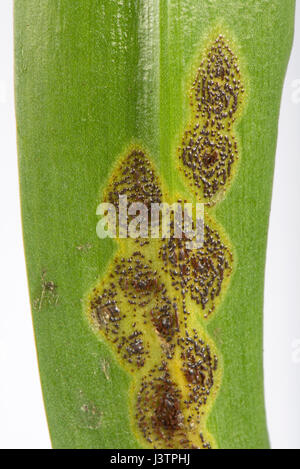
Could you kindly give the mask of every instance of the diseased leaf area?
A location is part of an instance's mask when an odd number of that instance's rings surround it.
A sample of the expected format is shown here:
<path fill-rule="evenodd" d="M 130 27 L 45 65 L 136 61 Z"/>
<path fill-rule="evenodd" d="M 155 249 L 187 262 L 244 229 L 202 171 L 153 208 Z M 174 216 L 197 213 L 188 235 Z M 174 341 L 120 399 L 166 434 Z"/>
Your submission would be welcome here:
<path fill-rule="evenodd" d="M 292 42 L 295 0 L 185 0 L 138 2 L 134 0 L 116 2 L 98 0 L 41 2 L 37 0 L 15 0 L 16 104 L 21 197 L 25 249 L 41 380 L 52 443 L 55 448 L 268 448 L 264 402 L 262 352 L 262 322 L 264 267 L 279 109 L 282 85 Z M 126 195 L 129 203 L 205 203 L 204 245 L 198 251 L 187 249 L 185 239 L 176 239 L 176 220 L 172 218 L 170 239 L 98 239 L 96 208 L 100 201 L 116 204 L 120 195 Z"/>
<path fill-rule="evenodd" d="M 137 432 L 143 446 L 148 445 L 153 448 L 211 448 L 214 440 L 206 434 L 205 424 L 206 410 L 210 401 L 214 399 L 220 378 L 218 359 L 211 340 L 207 339 L 207 334 L 198 325 L 194 304 L 200 311 L 201 295 L 207 295 L 204 278 L 211 277 L 210 292 L 211 301 L 220 294 L 224 277 L 223 273 L 214 268 L 214 257 L 221 256 L 225 247 L 212 237 L 210 227 L 206 226 L 206 247 L 196 256 L 186 249 L 184 240 L 176 239 L 172 236 L 170 240 L 142 239 L 120 241 L 120 253 L 113 261 L 110 271 L 93 290 L 88 301 L 88 315 L 94 330 L 103 334 L 110 344 L 119 361 L 132 377 L 130 404 L 133 430 Z M 108 200 L 118 199 L 118 188 L 127 188 L 129 198 L 142 200 L 148 206 L 162 199 L 162 192 L 147 158 L 141 151 L 135 151 L 126 158 L 118 177 L 115 173 L 108 194 Z M 135 181 L 135 174 L 142 174 L 143 190 Z M 172 278 L 177 269 L 177 279 Z M 174 233 L 174 221 L 170 232 Z M 218 290 L 212 286 L 218 284 Z"/>
<path fill-rule="evenodd" d="M 232 127 L 242 110 L 244 89 L 240 74 L 240 67 L 237 58 L 228 44 L 221 35 L 210 48 L 198 71 L 193 87 L 191 98 L 191 105 L 193 112 L 193 121 L 185 132 L 182 141 L 182 146 L 179 150 L 179 156 L 183 166 L 185 175 L 190 181 L 193 188 L 199 200 L 210 201 L 221 192 L 225 192 L 233 176 L 238 157 L 238 149 L 236 140 L 234 136 Z"/>
<path fill-rule="evenodd" d="M 140 239 L 123 241 L 120 249 L 125 256 L 115 258 L 111 272 L 92 292 L 88 307 L 88 314 L 96 331 L 102 332 L 111 344 L 120 361 L 132 376 L 131 411 L 133 418 L 133 428 L 137 427 L 143 439 L 142 445 L 148 444 L 153 448 L 192 449 L 210 449 L 216 445 L 213 436 L 209 435 L 205 425 L 208 411 L 220 386 L 221 374 L 219 367 L 220 357 L 203 326 L 197 323 L 197 319 L 210 317 L 216 311 L 216 301 L 221 296 L 232 272 L 233 257 L 217 231 L 207 224 L 204 229 L 204 247 L 198 250 L 190 250 L 185 246 L 189 233 L 183 232 L 183 238 L 175 238 L 176 224 L 183 224 L 173 216 L 171 228 L 170 239 L 160 241 Z M 202 189 L 205 198 L 209 196 L 207 180 L 203 177 L 203 166 L 214 166 L 211 177 L 221 177 L 223 192 L 228 187 L 223 172 L 230 175 L 230 164 L 226 159 L 234 157 L 231 139 L 225 134 L 230 130 L 240 101 L 241 82 L 235 78 L 239 71 L 237 60 L 223 37 L 219 36 L 207 54 L 206 65 L 199 73 L 195 82 L 197 107 L 195 115 L 194 133 L 186 132 L 185 139 L 190 134 L 184 153 L 184 163 L 189 159 L 193 173 L 193 187 Z M 134 149 L 122 162 L 113 175 L 105 199 L 117 207 L 121 196 L 126 195 L 130 203 L 141 202 L 149 209 L 156 203 L 163 202 L 162 189 L 159 183 L 159 177 L 142 151 Z M 197 131 L 200 127 L 200 114 L 206 121 L 196 141 Z M 217 155 L 213 162 L 207 162 L 208 152 Z M 215 178 L 211 195 L 215 195 L 217 183 Z M 223 143 L 221 132 L 225 135 Z M 216 126 L 216 130 L 207 130 Z"/>

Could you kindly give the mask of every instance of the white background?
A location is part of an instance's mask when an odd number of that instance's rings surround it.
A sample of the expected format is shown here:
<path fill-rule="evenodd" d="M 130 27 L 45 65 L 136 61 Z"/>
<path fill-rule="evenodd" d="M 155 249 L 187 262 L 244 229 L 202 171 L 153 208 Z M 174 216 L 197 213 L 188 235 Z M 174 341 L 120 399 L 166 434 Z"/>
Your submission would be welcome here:
<path fill-rule="evenodd" d="M 300 448 L 300 257 L 300 216 L 299 212 L 300 190 L 300 0 L 298 0 L 295 43 L 284 90 L 281 114 L 268 252 L 265 300 L 265 362 L 266 396 L 269 430 L 273 448 Z M 39 380 L 28 296 L 23 252 L 19 202 L 13 86 L 13 37 L 12 0 L 0 1 L 0 204 L 1 208 L 0 241 L 0 296 L 1 304 L 0 327 L 0 449 L 51 448 L 43 405 Z"/>

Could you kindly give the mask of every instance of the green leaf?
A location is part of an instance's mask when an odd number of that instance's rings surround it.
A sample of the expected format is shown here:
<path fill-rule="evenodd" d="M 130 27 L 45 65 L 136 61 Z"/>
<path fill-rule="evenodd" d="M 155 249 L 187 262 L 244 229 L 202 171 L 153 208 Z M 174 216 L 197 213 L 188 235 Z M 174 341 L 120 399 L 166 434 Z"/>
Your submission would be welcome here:
<path fill-rule="evenodd" d="M 202 199 L 190 178 L 188 184 L 178 157 L 184 134 L 195 117 L 189 102 L 190 90 L 198 69 L 209 48 L 221 33 L 237 57 L 245 93 L 236 120 L 228 134 L 237 138 L 239 161 L 229 184 L 225 184 L 226 193 L 208 199 L 207 213 L 212 224 L 233 254 L 234 263 L 229 285 L 222 294 L 216 311 L 208 322 L 194 307 L 196 325 L 221 359 L 219 389 L 206 412 L 208 419 L 204 429 L 218 448 L 268 448 L 268 441 L 264 405 L 262 350 L 262 320 L 265 256 L 281 91 L 293 37 L 295 0 L 171 0 L 167 1 L 57 0 L 15 0 L 16 102 L 20 179 L 24 238 L 33 316 L 41 379 L 52 442 L 55 448 L 128 448 L 149 447 L 137 426 L 134 415 L 134 375 L 118 357 L 110 341 L 92 328 L 89 322 L 86 299 L 97 284 L 101 290 L 118 250 L 119 242 L 98 239 L 96 209 L 122 156 L 127 157 L 130 148 L 141 148 L 153 165 L 167 198 L 174 203 L 178 194 L 193 201 Z M 152 246 L 147 255 L 157 260 L 157 249 Z M 208 158 L 218 158 L 213 152 Z"/>

